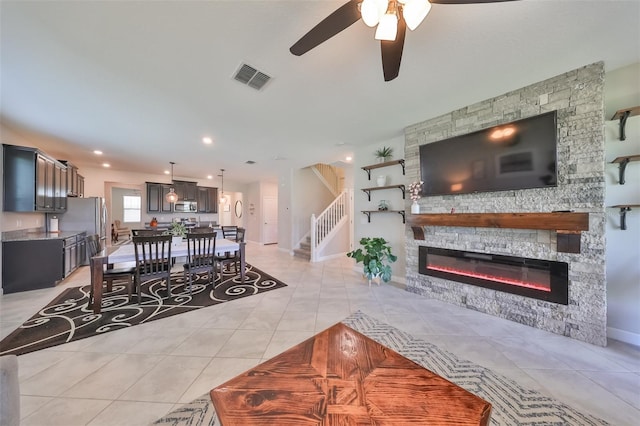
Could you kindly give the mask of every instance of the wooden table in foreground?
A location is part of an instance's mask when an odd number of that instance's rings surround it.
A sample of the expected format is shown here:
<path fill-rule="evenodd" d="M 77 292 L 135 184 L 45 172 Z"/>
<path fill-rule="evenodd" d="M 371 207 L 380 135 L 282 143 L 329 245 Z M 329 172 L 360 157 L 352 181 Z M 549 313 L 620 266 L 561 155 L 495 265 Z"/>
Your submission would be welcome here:
<path fill-rule="evenodd" d="M 210 395 L 222 426 L 285 425 L 439 425 L 488 425 L 491 407 L 489 403 L 343 324 L 339 323 L 294 347 L 211 390 Z"/>

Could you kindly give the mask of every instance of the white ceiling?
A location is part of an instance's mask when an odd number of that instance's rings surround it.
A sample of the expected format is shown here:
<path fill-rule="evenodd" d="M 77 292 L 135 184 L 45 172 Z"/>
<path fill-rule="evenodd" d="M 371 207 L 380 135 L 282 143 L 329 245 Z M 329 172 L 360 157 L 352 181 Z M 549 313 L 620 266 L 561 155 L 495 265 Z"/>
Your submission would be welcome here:
<path fill-rule="evenodd" d="M 347 0 L 329 1 L 10 1 L 0 1 L 1 46 L 1 117 L 4 122 L 59 141 L 43 150 L 85 166 L 103 162 L 91 153 L 99 148 L 114 170 L 131 170 L 158 174 L 175 160 L 175 175 L 200 179 L 226 168 L 225 177 L 242 183 L 277 177 L 279 170 L 342 160 L 358 146 L 387 141 L 402 134 L 404 127 L 603 59 L 607 71 L 640 61 L 640 0 L 620 1 L 532 0 L 476 5 L 436 5 L 421 26 L 407 34 L 399 78 L 384 83 L 378 42 L 373 39 L 374 30 L 359 22 L 299 58 L 287 50 L 302 35 Z M 232 76 L 243 61 L 273 77 L 260 92 L 232 80 Z M 214 145 L 203 146 L 201 137 L 212 136 Z"/>

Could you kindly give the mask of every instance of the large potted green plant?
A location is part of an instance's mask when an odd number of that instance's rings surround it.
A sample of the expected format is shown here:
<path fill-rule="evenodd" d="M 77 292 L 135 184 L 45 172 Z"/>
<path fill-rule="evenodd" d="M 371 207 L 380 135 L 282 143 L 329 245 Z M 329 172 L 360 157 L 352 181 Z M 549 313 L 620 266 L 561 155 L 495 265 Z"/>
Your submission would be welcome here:
<path fill-rule="evenodd" d="M 390 264 L 396 261 L 398 257 L 391 253 L 391 248 L 385 239 L 380 237 L 364 237 L 359 242 L 362 247 L 347 253 L 347 256 L 355 259 L 357 263 L 363 262 L 363 273 L 368 280 L 370 286 L 372 279 L 377 278 L 381 279 L 385 282 L 391 281 L 391 268 Z"/>

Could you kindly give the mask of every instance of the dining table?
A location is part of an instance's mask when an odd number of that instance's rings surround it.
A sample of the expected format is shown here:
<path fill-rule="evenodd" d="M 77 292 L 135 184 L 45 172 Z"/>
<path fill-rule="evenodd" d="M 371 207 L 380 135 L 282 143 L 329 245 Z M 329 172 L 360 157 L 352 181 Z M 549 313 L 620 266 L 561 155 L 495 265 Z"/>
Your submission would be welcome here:
<path fill-rule="evenodd" d="M 112 246 L 106 247 L 95 256 L 90 259 L 91 281 L 94 296 L 92 309 L 95 314 L 101 313 L 101 307 L 105 265 L 112 265 L 118 263 L 136 262 L 134 243 L 129 243 L 118 246 Z M 222 256 L 226 253 L 238 251 L 240 259 L 240 278 L 241 282 L 245 282 L 245 269 L 246 265 L 245 254 L 245 249 L 246 243 L 222 238 L 217 238 L 215 250 L 216 255 Z M 188 257 L 188 247 L 186 239 L 176 243 L 171 243 L 171 258 Z"/>

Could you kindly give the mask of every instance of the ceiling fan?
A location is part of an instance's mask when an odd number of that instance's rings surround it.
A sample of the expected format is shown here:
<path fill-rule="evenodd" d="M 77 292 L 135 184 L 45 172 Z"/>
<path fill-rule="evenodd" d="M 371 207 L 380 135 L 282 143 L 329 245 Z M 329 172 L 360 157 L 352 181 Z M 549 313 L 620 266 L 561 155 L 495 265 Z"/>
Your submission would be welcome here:
<path fill-rule="evenodd" d="M 362 18 L 365 24 L 371 27 L 377 26 L 375 38 L 381 41 L 381 50 L 384 80 L 389 81 L 398 77 L 404 43 L 406 28 L 413 30 L 419 26 L 431 9 L 431 3 L 440 4 L 465 4 L 501 2 L 518 0 L 350 0 L 327 17 L 308 32 L 290 48 L 291 53 L 300 56 L 347 28 Z"/>

